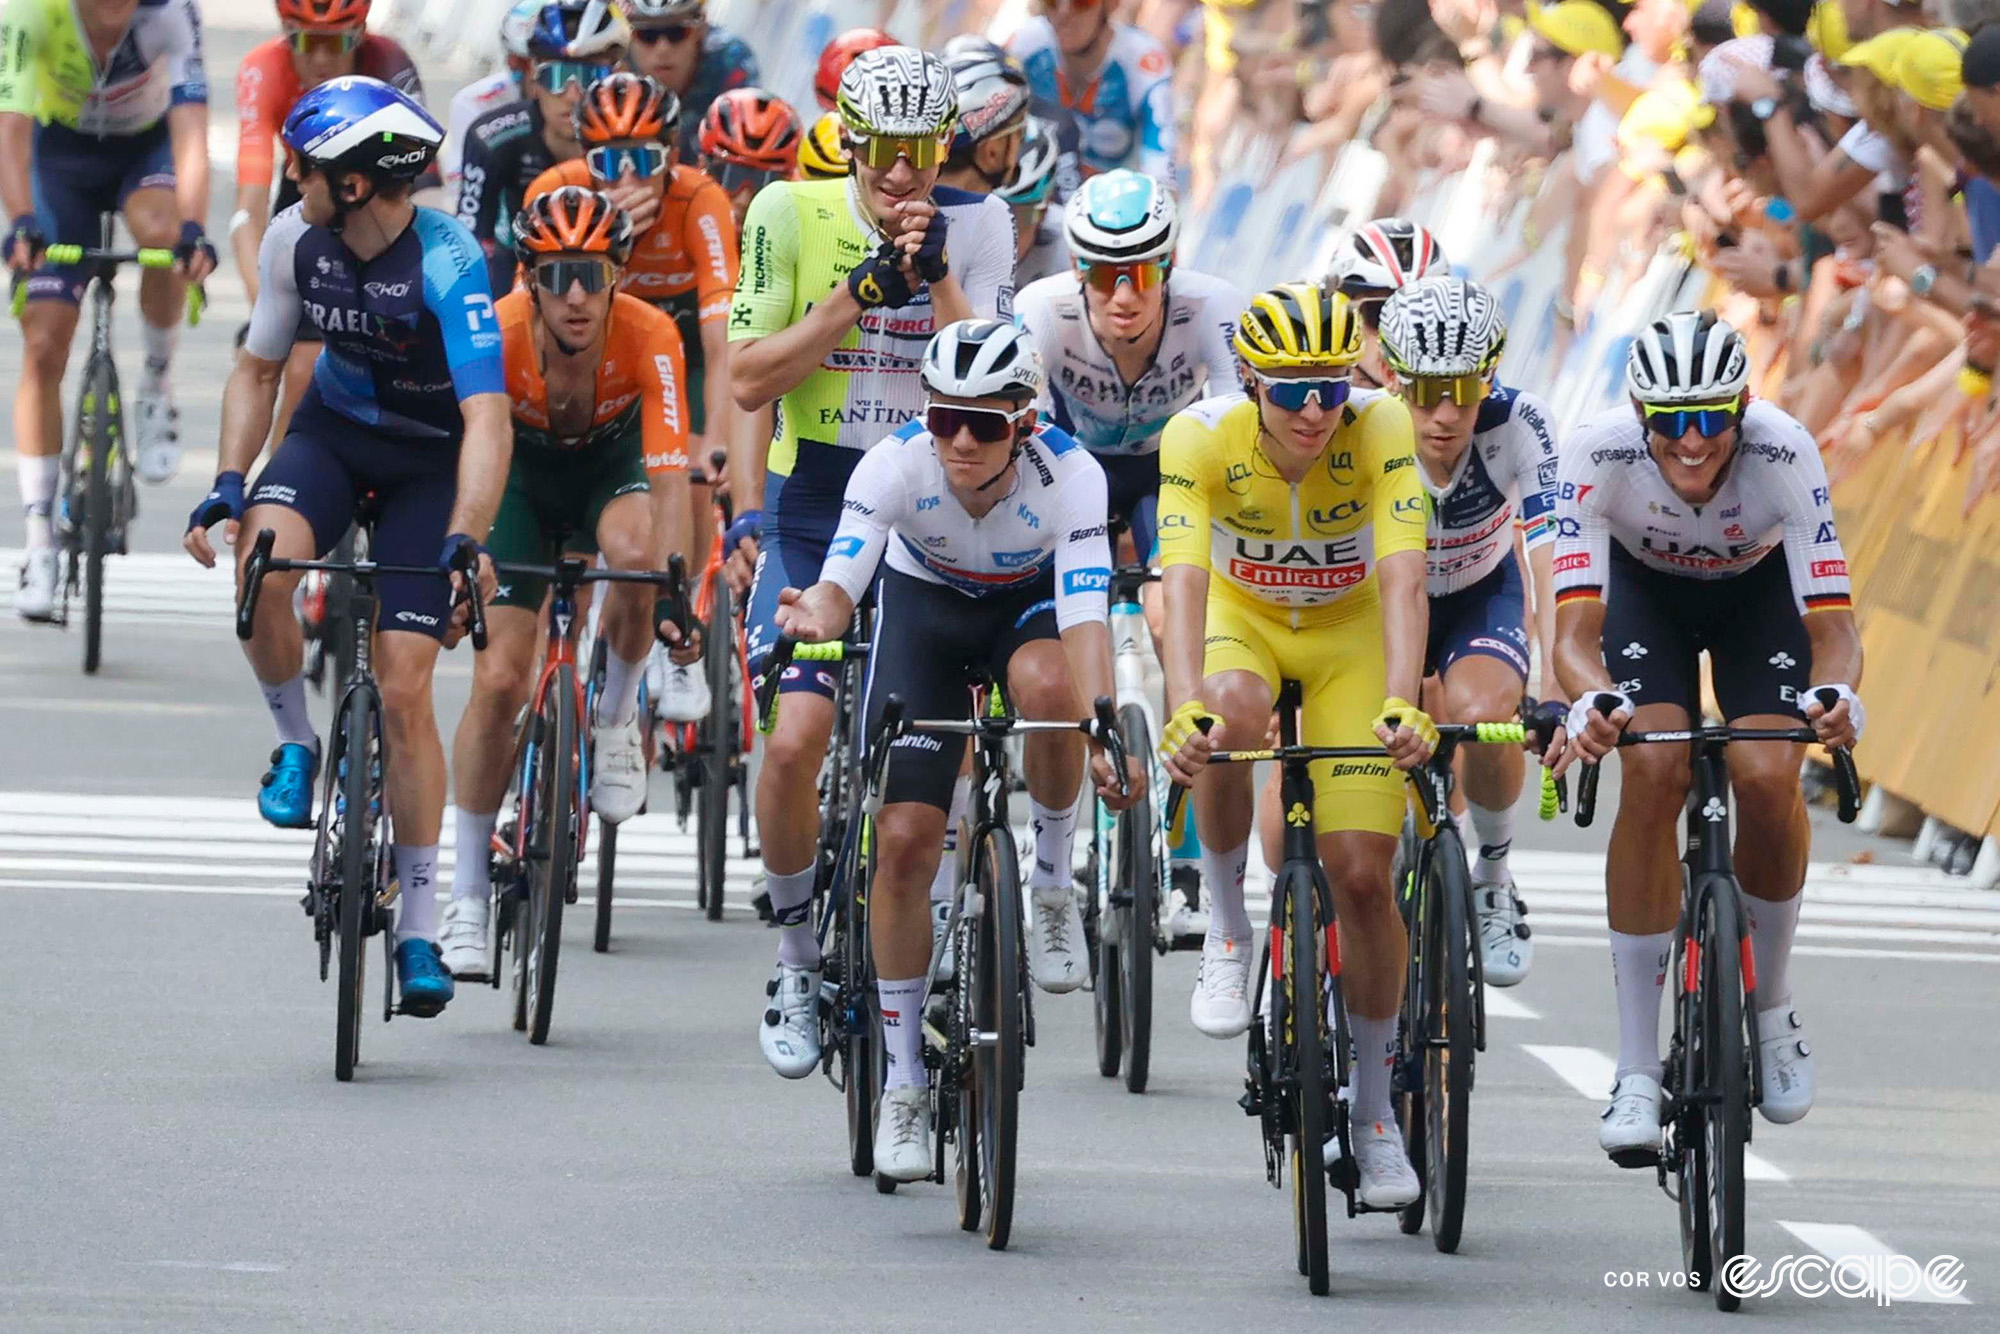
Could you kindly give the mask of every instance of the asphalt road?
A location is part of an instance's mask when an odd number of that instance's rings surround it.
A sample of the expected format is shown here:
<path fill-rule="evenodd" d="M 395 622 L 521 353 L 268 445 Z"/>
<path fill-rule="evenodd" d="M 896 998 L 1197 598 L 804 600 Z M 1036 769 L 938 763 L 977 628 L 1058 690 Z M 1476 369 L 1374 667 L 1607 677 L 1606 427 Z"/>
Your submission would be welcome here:
<path fill-rule="evenodd" d="M 1258 1141 L 1239 1109 L 1242 1048 L 1203 1040 L 1183 1019 L 1192 958 L 1163 961 L 1151 1091 L 1137 1098 L 1094 1073 L 1089 997 L 1043 998 L 1024 1100 L 1015 1245 L 998 1255 L 955 1229 L 950 1191 L 926 1184 L 885 1198 L 844 1170 L 841 1098 L 819 1078 L 785 1084 L 764 1066 L 753 1039 L 773 938 L 744 910 L 746 866 L 736 866 L 729 920 L 711 925 L 692 911 L 687 844 L 663 815 L 633 827 L 613 953 L 597 957 L 570 931 L 551 1044 L 536 1050 L 510 1030 L 504 996 L 469 986 L 440 1020 L 368 1024 L 357 1081 L 336 1086 L 329 1071 L 333 1004 L 296 905 L 302 843 L 259 825 L 250 801 L 270 733 L 224 620 L 228 585 L 173 556 L 185 513 L 204 490 L 241 289 L 227 273 L 215 279 L 211 320 L 185 339 L 177 376 L 191 456 L 179 482 L 146 494 L 136 556 L 114 564 L 105 671 L 84 680 L 77 637 L 0 617 L 0 894 L 8 961 L 0 979 L 0 1327 L 9 1330 L 731 1329 L 747 1328 L 1304 1329 L 1334 1320 L 1402 1329 L 1590 1330 L 1720 1325 L 1706 1300 L 1659 1286 L 1678 1258 L 1674 1209 L 1645 1175 L 1607 1165 L 1593 1139 L 1616 1037 L 1598 877 L 1602 833 L 1521 819 L 1518 868 L 1541 949 L 1530 980 L 1494 998 L 1473 1113 L 1470 1205 L 1461 1253 L 1447 1257 L 1378 1216 L 1331 1224 L 1335 1298 L 1317 1305 L 1292 1269 L 1289 1198 L 1264 1186 Z M 1747 1320 L 1800 1329 L 1991 1328 L 1977 1312 L 2000 1298 L 2000 1158 L 1996 1158 L 2000 902 L 1909 867 L 1901 847 L 1820 825 L 1794 983 L 1819 1056 L 1820 1104 L 1800 1125 L 1756 1128 L 1748 1249 L 1769 1264 L 1788 1254 L 1957 1255 L 1967 1286 L 1961 1304 L 1779 1295 L 1749 1303 Z M 440 710 L 455 719 L 470 669 L 462 651 L 440 673 Z M 212 68 L 232 70 L 249 37 L 213 29 Z M 0 376 L 18 371 L 18 341 L 0 336 Z M 0 547 L 19 543 L 10 507 Z"/>

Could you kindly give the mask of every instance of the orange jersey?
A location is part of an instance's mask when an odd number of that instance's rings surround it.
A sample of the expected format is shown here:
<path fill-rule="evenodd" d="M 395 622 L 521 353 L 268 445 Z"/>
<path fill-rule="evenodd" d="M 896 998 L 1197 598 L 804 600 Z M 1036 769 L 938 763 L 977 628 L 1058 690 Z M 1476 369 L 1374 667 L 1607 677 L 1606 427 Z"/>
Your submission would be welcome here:
<path fill-rule="evenodd" d="M 289 112 L 304 91 L 285 37 L 276 37 L 253 48 L 239 67 L 237 86 L 239 124 L 237 166 L 238 185 L 269 185 L 273 178 L 278 135 Z M 354 73 L 379 79 L 422 102 L 424 94 L 418 72 L 408 53 L 392 39 L 372 34 L 365 36 L 354 52 Z"/>
<path fill-rule="evenodd" d="M 561 437 L 552 432 L 547 389 L 534 339 L 532 293 L 519 288 L 496 304 L 502 331 L 506 388 L 511 401 L 518 447 L 541 450 L 572 451 L 607 445 L 630 435 L 636 413 L 646 468 L 653 475 L 685 471 L 688 466 L 688 412 L 683 378 L 684 352 L 675 320 L 643 302 L 620 293 L 614 296 L 604 349 L 596 380 L 596 400 L 590 429 L 581 437 Z"/>
<path fill-rule="evenodd" d="M 738 242 L 730 202 L 718 184 L 702 170 L 684 165 L 674 165 L 656 223 L 637 238 L 622 290 L 649 302 L 696 294 L 702 322 L 720 321 L 728 315 L 739 270 Z M 529 200 L 565 185 L 595 188 L 584 160 L 578 159 L 555 165 L 531 182 L 524 198 Z"/>

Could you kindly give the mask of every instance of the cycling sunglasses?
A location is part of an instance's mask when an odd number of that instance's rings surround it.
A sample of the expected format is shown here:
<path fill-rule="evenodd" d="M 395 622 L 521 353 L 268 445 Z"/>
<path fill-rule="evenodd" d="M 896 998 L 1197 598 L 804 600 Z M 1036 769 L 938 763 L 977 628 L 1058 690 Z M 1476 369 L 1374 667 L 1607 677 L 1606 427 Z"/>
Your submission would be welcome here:
<path fill-rule="evenodd" d="M 285 30 L 286 41 L 294 52 L 303 55 L 321 51 L 339 55 L 349 54 L 358 48 L 366 35 L 363 27 L 336 30 L 291 28 Z"/>
<path fill-rule="evenodd" d="M 1136 291 L 1145 292 L 1164 283 L 1170 266 L 1166 261 L 1151 260 L 1128 263 L 1080 263 L 1078 267 L 1083 281 L 1090 288 L 1108 296 L 1115 293 L 1120 282 L 1129 282 Z"/>
<path fill-rule="evenodd" d="M 687 40 L 695 31 L 694 25 L 683 22 L 673 22 L 665 24 L 631 29 L 632 37 L 637 44 L 649 46 L 660 43 L 677 45 Z"/>
<path fill-rule="evenodd" d="M 857 136 L 850 132 L 847 136 L 847 145 L 854 158 L 874 170 L 887 170 L 893 167 L 898 158 L 907 158 L 913 168 L 922 171 L 937 165 L 943 156 L 946 140 L 942 137 L 926 135 L 912 136 Z"/>
<path fill-rule="evenodd" d="M 554 296 L 566 297 L 573 286 L 580 285 L 586 294 L 596 294 L 612 287 L 616 279 L 615 265 L 607 258 L 597 257 L 538 260 L 534 266 L 534 275 L 537 285 Z"/>
<path fill-rule="evenodd" d="M 670 166 L 670 151 L 663 145 L 655 143 L 595 146 L 585 150 L 584 157 L 587 169 L 594 179 L 609 183 L 617 182 L 629 173 L 640 179 L 649 179 L 665 174 Z"/>
<path fill-rule="evenodd" d="M 745 190 L 757 191 L 773 181 L 787 178 L 787 173 L 774 169 L 757 167 L 720 158 L 710 158 L 704 162 L 704 169 L 722 188 L 724 193 L 733 197 Z"/>
<path fill-rule="evenodd" d="M 1274 379 L 1253 372 L 1254 377 L 1262 388 L 1271 405 L 1283 411 L 1294 412 L 1303 410 L 1309 400 L 1316 400 L 1323 411 L 1331 412 L 1343 406 L 1348 400 L 1353 385 L 1346 375 L 1297 379 Z"/>
<path fill-rule="evenodd" d="M 572 84 L 581 90 L 612 73 L 615 69 L 611 65 L 588 61 L 557 59 L 537 62 L 534 67 L 533 76 L 538 86 L 551 94 L 563 94 Z"/>
<path fill-rule="evenodd" d="M 995 444 L 1011 438 L 1016 431 L 1018 416 L 997 410 L 956 406 L 932 403 L 926 408 L 926 426 L 935 441 L 950 442 L 961 429 L 969 432 L 975 441 L 982 444 Z"/>
<path fill-rule="evenodd" d="M 1490 390 L 1490 379 L 1481 373 L 1453 376 L 1399 377 L 1399 392 L 1406 402 L 1417 408 L 1430 409 L 1447 400 L 1461 406 L 1471 406 L 1482 402 Z"/>
<path fill-rule="evenodd" d="M 1721 437 L 1740 423 L 1744 405 L 1741 396 L 1725 403 L 1678 406 L 1642 406 L 1642 414 L 1648 430 L 1667 439 L 1676 439 L 1686 434 L 1691 425 L 1702 438 L 1713 439 Z"/>

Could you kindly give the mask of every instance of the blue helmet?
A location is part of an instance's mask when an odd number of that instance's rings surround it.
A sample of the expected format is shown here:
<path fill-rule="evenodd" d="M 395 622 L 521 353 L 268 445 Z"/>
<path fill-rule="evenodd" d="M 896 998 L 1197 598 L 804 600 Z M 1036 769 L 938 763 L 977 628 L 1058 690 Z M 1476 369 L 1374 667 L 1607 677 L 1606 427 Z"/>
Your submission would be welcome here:
<path fill-rule="evenodd" d="M 444 130 L 417 101 L 386 83 L 366 76 L 340 76 L 302 95 L 285 120 L 280 139 L 309 166 L 356 172 L 381 180 L 415 181 L 434 160 L 444 138 Z"/>
<path fill-rule="evenodd" d="M 534 16 L 526 37 L 527 55 L 534 60 L 572 59 L 614 63 L 631 40 L 629 29 L 619 10 L 606 0 L 547 0 Z"/>

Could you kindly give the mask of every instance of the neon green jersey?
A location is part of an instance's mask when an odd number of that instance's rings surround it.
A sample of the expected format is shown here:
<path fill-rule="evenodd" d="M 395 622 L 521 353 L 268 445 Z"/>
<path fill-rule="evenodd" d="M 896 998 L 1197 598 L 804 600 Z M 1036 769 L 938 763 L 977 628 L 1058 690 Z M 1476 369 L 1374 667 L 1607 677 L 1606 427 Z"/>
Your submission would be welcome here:
<path fill-rule="evenodd" d="M 123 137 L 139 134 L 159 123 L 173 105 L 206 104 L 208 97 L 202 56 L 200 15 L 195 0 L 141 0 L 126 32 L 103 65 L 98 65 L 70 0 L 8 0 L 0 14 L 0 110 L 29 116 L 98 137 Z"/>

